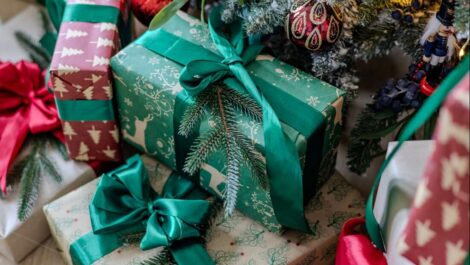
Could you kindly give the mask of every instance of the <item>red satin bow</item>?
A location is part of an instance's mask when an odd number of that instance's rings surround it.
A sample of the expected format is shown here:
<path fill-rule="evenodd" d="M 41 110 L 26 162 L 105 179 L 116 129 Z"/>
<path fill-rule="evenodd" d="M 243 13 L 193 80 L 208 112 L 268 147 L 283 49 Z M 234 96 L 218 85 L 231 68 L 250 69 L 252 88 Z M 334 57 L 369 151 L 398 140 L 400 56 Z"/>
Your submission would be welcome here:
<path fill-rule="evenodd" d="M 346 222 L 340 235 L 337 248 L 335 265 L 387 265 L 386 259 L 383 253 L 379 249 L 375 248 L 371 241 L 367 235 L 356 232 L 357 228 L 364 226 L 365 222 L 364 218 L 353 218 Z"/>
<path fill-rule="evenodd" d="M 48 132 L 52 132 L 60 139 L 62 139 L 58 115 L 53 96 L 44 85 L 44 76 L 41 72 L 40 68 L 35 64 L 26 62 L 20 62 L 16 64 L 0 62 L 0 189 L 6 193 L 6 177 L 9 167 L 19 151 L 25 139 L 29 133 L 34 134 Z"/>

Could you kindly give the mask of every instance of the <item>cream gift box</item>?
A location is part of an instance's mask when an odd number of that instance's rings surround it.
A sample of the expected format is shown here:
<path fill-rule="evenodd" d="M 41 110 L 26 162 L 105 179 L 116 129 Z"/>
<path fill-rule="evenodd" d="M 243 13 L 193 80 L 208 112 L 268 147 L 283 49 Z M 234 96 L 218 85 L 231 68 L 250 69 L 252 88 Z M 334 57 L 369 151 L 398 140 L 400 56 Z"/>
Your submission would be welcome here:
<path fill-rule="evenodd" d="M 397 249 L 398 241 L 407 223 L 412 202 L 422 175 L 427 159 L 431 153 L 434 145 L 434 141 L 429 140 L 425 141 L 408 141 L 404 143 L 383 174 L 379 186 L 374 207 L 374 214 L 381 226 L 384 233 L 384 239 L 387 246 L 387 260 L 389 265 L 412 265 L 412 263 L 402 256 L 398 254 Z M 398 142 L 391 142 L 388 146 L 388 155 L 395 147 Z"/>
<path fill-rule="evenodd" d="M 207 242 L 206 247 L 212 258 L 220 265 L 236 265 L 294 264 L 298 265 L 319 264 L 331 264 L 334 256 L 338 234 L 344 221 L 354 216 L 361 216 L 363 211 L 363 197 L 355 190 L 339 175 L 335 174 L 323 187 L 318 194 L 307 206 L 307 215 L 315 234 L 311 235 L 288 231 L 281 236 L 270 232 L 262 226 L 238 212 L 228 218 L 224 218 L 223 213 L 219 215 L 206 235 Z M 51 230 L 68 263 L 72 264 L 68 250 L 70 245 L 76 240 L 91 230 L 88 207 L 94 193 L 98 181 L 96 180 L 43 207 Z M 162 248 L 145 251 L 141 251 L 137 245 L 125 245 L 99 260 L 94 264 L 126 265 L 137 264 L 159 254 Z M 163 185 L 172 171 L 155 160 L 144 155 L 142 158 L 148 170 L 154 190 L 161 191 Z"/>
<path fill-rule="evenodd" d="M 25 222 L 21 222 L 17 216 L 19 199 L 20 199 L 18 192 L 10 191 L 6 199 L 0 199 L 0 264 L 8 264 L 7 260 L 15 264 L 23 259 L 51 234 L 50 233 L 45 216 L 41 210 L 44 205 L 80 186 L 88 182 L 96 177 L 94 170 L 85 163 L 77 162 L 71 160 L 67 161 L 64 160 L 58 150 L 52 149 L 48 151 L 50 155 L 56 163 L 57 170 L 61 175 L 63 179 L 61 183 L 58 183 L 48 176 L 43 176 L 39 190 L 39 195 L 37 199 L 31 216 Z M 26 153 L 22 152 L 20 157 Z"/>

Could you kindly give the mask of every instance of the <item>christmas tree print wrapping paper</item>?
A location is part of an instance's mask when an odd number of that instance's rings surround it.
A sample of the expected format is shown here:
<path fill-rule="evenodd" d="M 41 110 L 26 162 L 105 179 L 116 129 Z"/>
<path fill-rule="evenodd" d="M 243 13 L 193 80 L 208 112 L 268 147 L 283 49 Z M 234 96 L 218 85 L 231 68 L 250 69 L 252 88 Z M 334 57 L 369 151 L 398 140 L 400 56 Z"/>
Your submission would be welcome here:
<path fill-rule="evenodd" d="M 50 79 L 52 84 L 57 105 L 62 122 L 67 146 L 70 155 L 73 159 L 87 161 L 91 160 L 114 161 L 120 160 L 121 156 L 119 150 L 119 132 L 116 123 L 112 100 L 113 96 L 112 78 L 109 63 L 110 58 L 118 51 L 121 45 L 120 34 L 125 38 L 128 33 L 124 25 L 123 18 L 127 12 L 125 1 L 115 0 L 90 0 L 84 1 L 68 0 L 65 10 L 50 68 Z"/>
<path fill-rule="evenodd" d="M 46 219 L 41 209 L 46 204 L 88 182 L 96 177 L 94 170 L 88 164 L 71 160 L 65 161 L 59 151 L 55 149 L 49 149 L 48 154 L 55 162 L 58 171 L 63 179 L 60 183 L 56 182 L 51 176 L 45 175 L 41 177 L 41 183 L 39 186 L 39 194 L 31 215 L 25 222 L 21 222 L 18 218 L 18 207 L 20 199 L 20 195 L 17 185 L 10 191 L 6 199 L 0 197 L 0 264 L 3 257 L 13 262 L 19 262 L 44 241 L 50 234 Z M 28 148 L 18 156 L 17 161 L 27 154 Z"/>
<path fill-rule="evenodd" d="M 397 247 L 400 254 L 417 264 L 436 265 L 463 265 L 469 253 L 469 223 L 470 219 L 469 210 L 469 151 L 470 141 L 469 137 L 470 119 L 469 87 L 470 77 L 467 69 L 467 73 L 450 93 L 440 111 L 435 131 L 433 137 L 435 144 L 430 156 L 425 165 L 423 176 L 419 184 L 410 212 L 409 220 L 400 239 Z"/>
<path fill-rule="evenodd" d="M 359 192 L 350 186 L 338 173 L 331 177 L 307 206 L 307 217 L 314 231 L 313 235 L 304 234 L 292 231 L 288 231 L 281 235 L 272 233 L 256 222 L 237 211 L 230 217 L 224 218 L 223 211 L 218 215 L 213 225 L 208 231 L 206 249 L 217 265 L 328 265 L 332 264 L 335 254 L 337 237 L 344 222 L 349 218 L 363 215 L 364 202 Z M 88 206 L 94 194 L 98 180 L 89 183 L 44 207 L 44 211 L 46 215 L 52 232 L 66 260 L 70 264 L 69 246 L 76 240 L 91 231 Z M 140 250 L 138 244 L 123 246 L 94 263 L 96 265 L 136 265 L 158 254 L 163 248 L 158 248 L 146 251 Z M 142 159 L 149 173 L 151 185 L 159 193 L 171 173 L 171 169 L 143 154 Z"/>
<path fill-rule="evenodd" d="M 174 110 L 175 100 L 182 89 L 178 81 L 181 65 L 165 58 L 136 43 L 132 43 L 112 58 L 111 65 L 114 75 L 116 94 L 123 139 L 172 168 L 176 169 L 174 129 Z M 255 61 L 246 67 L 251 76 L 277 85 L 272 93 L 284 94 L 284 96 L 272 97 L 279 101 L 287 100 L 285 94 L 290 100 L 324 114 L 324 123 L 311 135 L 303 135 L 284 123 L 282 127 L 295 144 L 304 170 L 304 183 L 308 183 L 305 191 L 307 198 L 311 197 L 322 184 L 333 174 L 336 157 L 336 150 L 341 131 L 341 116 L 344 92 L 270 56 L 260 54 Z M 257 181 L 252 178 L 251 169 L 243 164 L 241 171 L 237 209 L 251 218 L 260 222 L 271 231 L 281 231 L 281 227 L 275 216 L 269 192 L 261 188 Z M 218 54 L 216 47 L 210 38 L 207 25 L 179 11 L 179 13 L 163 26 L 163 29 Z M 201 186 L 220 197 L 225 186 L 225 155 L 222 151 L 209 155 L 207 163 L 202 166 L 199 181 Z M 239 129 L 250 140 L 263 155 L 264 149 L 263 129 L 261 125 L 240 115 Z M 210 117 L 201 122 L 200 131 L 201 135 L 208 130 L 213 122 Z"/>

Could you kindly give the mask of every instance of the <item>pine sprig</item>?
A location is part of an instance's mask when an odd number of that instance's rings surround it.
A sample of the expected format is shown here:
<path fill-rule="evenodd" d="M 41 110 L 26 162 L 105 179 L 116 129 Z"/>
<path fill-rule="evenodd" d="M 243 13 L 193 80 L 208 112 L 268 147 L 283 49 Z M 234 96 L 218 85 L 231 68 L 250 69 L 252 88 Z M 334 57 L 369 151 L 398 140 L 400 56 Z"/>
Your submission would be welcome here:
<path fill-rule="evenodd" d="M 14 165 L 8 173 L 7 180 L 19 179 L 19 190 L 20 198 L 18 210 L 18 216 L 19 220 L 24 221 L 30 216 L 40 192 L 40 185 L 43 175 L 49 175 L 55 182 L 61 182 L 62 178 L 53 159 L 47 154 L 47 149 L 62 146 L 57 150 L 65 149 L 61 143 L 52 135 L 44 134 L 38 135 L 29 135 L 22 148 L 29 148 L 31 149 L 28 154 Z M 69 158 L 65 155 L 65 160 Z"/>
<path fill-rule="evenodd" d="M 368 105 L 361 113 L 357 122 L 351 133 L 351 144 L 349 145 L 347 157 L 348 157 L 348 166 L 352 172 L 359 174 L 363 174 L 367 169 L 374 158 L 385 154 L 385 150 L 382 148 L 381 143 L 382 138 L 396 130 L 400 124 L 397 114 L 391 111 L 376 112 L 371 105 Z"/>
<path fill-rule="evenodd" d="M 251 168 L 253 175 L 263 188 L 267 188 L 268 184 L 265 167 L 265 163 L 261 154 L 255 149 L 254 144 L 247 137 L 243 135 L 239 129 L 239 121 L 240 115 L 244 115 L 258 122 L 262 121 L 262 111 L 255 101 L 248 96 L 220 84 L 216 84 L 200 95 L 195 99 L 195 104 L 185 111 L 179 131 L 180 135 L 189 135 L 201 121 L 211 114 L 212 128 L 198 137 L 193 144 L 188 155 L 185 162 L 184 171 L 192 175 L 196 173 L 211 154 L 220 150 L 225 152 L 226 158 L 226 171 L 227 181 L 224 195 L 226 214 L 230 215 L 236 206 L 238 190 L 240 186 L 239 180 L 241 167 L 244 162 Z"/>
<path fill-rule="evenodd" d="M 249 117 L 258 122 L 262 122 L 262 109 L 252 98 L 245 94 L 242 94 L 230 89 L 230 90 L 225 91 L 224 95 L 224 99 L 232 106 L 238 110 L 243 112 L 243 114 Z"/>
<path fill-rule="evenodd" d="M 21 179 L 20 186 L 20 199 L 18 211 L 18 218 L 22 221 L 26 220 L 31 213 L 34 207 L 34 203 L 37 199 L 39 195 L 39 187 L 42 176 L 41 171 L 41 166 L 37 163 L 26 163 Z M 25 159 L 32 160 L 39 159 L 36 152 L 36 148 L 33 148 L 33 153 L 25 157 Z"/>
<path fill-rule="evenodd" d="M 42 47 L 41 48 L 40 44 L 32 40 L 29 36 L 24 33 L 20 31 L 16 31 L 18 32 L 15 32 L 15 36 L 20 44 L 28 53 L 33 61 L 40 66 L 41 69 L 46 69 L 49 65 L 51 58 L 47 51 Z"/>
<path fill-rule="evenodd" d="M 206 160 L 210 153 L 217 151 L 222 145 L 224 136 L 224 132 L 220 130 L 214 129 L 210 132 L 202 135 L 196 139 L 193 145 L 192 145 L 184 166 L 184 171 L 192 175 L 196 173 L 196 171 L 200 169 L 202 165 Z"/>
<path fill-rule="evenodd" d="M 173 256 L 170 251 L 169 248 L 165 247 L 164 247 L 162 251 L 157 255 L 141 263 L 141 265 L 177 265 L 176 261 L 174 260 Z"/>
<path fill-rule="evenodd" d="M 204 91 L 199 95 L 196 100 L 196 104 L 189 106 L 185 111 L 184 115 L 183 115 L 181 124 L 179 128 L 179 134 L 184 136 L 188 136 L 202 120 L 204 118 L 206 110 L 204 107 L 209 101 L 210 97 L 210 93 L 209 89 Z"/>

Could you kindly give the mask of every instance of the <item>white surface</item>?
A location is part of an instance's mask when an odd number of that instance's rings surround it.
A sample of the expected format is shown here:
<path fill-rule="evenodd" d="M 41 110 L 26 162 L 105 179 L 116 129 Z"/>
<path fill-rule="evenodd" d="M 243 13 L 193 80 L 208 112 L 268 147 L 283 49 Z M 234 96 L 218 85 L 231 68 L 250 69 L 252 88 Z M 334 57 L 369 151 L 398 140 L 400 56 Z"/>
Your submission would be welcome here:
<path fill-rule="evenodd" d="M 429 140 L 430 141 L 408 141 L 404 143 L 384 172 L 381 179 L 377 193 L 374 209 L 374 214 L 381 225 L 386 220 L 383 220 L 387 207 L 390 188 L 395 183 L 406 183 L 406 185 L 400 185 L 403 191 L 413 197 L 423 173 L 426 161 L 432 150 L 433 146 L 433 141 Z M 397 142 L 390 142 L 387 156 L 393 149 L 396 146 Z"/>
<path fill-rule="evenodd" d="M 16 62 L 22 60 L 29 60 L 29 55 L 20 45 L 16 39 L 15 35 L 15 31 L 20 31 L 30 36 L 32 40 L 37 41 L 44 35 L 44 30 L 39 9 L 34 6 L 29 6 L 16 16 L 2 24 L 0 22 L 0 61 L 9 61 Z"/>

